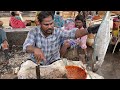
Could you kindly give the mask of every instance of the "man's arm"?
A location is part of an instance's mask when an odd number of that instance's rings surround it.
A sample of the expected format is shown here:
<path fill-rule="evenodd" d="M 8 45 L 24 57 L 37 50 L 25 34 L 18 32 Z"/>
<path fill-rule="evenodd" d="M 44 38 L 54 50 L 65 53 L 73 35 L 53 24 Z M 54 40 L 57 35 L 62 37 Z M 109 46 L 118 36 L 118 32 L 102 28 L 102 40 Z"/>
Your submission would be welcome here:
<path fill-rule="evenodd" d="M 78 38 L 88 34 L 93 33 L 94 34 L 95 32 L 96 34 L 99 28 L 100 24 L 96 24 L 94 25 L 93 25 L 89 27 L 86 29 L 80 29 L 82 30 L 77 29 L 75 33 L 75 37 Z"/>
<path fill-rule="evenodd" d="M 96 24 L 96 25 L 91 26 L 86 29 L 81 29 L 81 30 L 77 28 L 74 28 L 68 31 L 67 30 L 63 30 L 62 29 L 60 30 L 56 30 L 61 32 L 58 32 L 61 37 L 64 38 L 68 39 L 69 38 L 73 39 L 82 37 L 82 36 L 92 33 L 94 34 L 95 32 L 96 34 L 99 28 L 100 24 Z"/>
<path fill-rule="evenodd" d="M 28 34 L 26 39 L 23 45 L 23 51 L 25 51 L 29 53 L 33 53 L 35 58 L 37 61 L 38 62 L 42 61 L 40 60 L 45 60 L 44 54 L 40 48 L 35 47 L 36 40 L 34 39 L 36 39 L 35 34 L 35 30 L 31 30 Z"/>
<path fill-rule="evenodd" d="M 26 47 L 26 52 L 30 53 L 34 53 L 34 51 L 35 47 L 31 45 L 30 45 Z"/>
<path fill-rule="evenodd" d="M 35 47 L 31 45 L 30 45 L 26 47 L 26 51 L 30 53 L 33 53 L 35 58 L 38 63 L 40 63 L 41 60 L 46 60 L 44 54 L 40 48 Z"/>
<path fill-rule="evenodd" d="M 33 48 L 35 45 L 35 30 L 30 30 L 28 33 L 27 38 L 26 38 L 24 43 L 23 46 L 23 51 L 26 52 L 33 53 Z M 28 47 L 28 46 L 31 46 L 30 51 Z M 28 48 L 28 49 L 27 50 L 27 48 Z"/>
<path fill-rule="evenodd" d="M 31 45 L 28 45 L 26 48 L 26 52 L 30 53 L 34 53 L 35 51 L 39 49 L 40 52 L 41 50 L 41 49 Z"/>
<path fill-rule="evenodd" d="M 88 34 L 88 31 L 85 29 L 80 29 L 82 30 L 77 29 L 75 33 L 75 37 L 78 38 Z"/>
<path fill-rule="evenodd" d="M 9 45 L 7 41 L 8 40 L 4 40 L 2 44 L 1 45 L 3 50 L 8 49 L 9 49 Z"/>

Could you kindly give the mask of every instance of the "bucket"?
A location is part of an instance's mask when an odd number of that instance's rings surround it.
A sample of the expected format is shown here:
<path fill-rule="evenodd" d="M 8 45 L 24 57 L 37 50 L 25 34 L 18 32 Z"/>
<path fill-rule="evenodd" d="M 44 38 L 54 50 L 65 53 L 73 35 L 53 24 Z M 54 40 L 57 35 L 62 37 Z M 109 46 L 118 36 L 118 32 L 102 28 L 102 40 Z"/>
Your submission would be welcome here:
<path fill-rule="evenodd" d="M 68 79 L 86 79 L 87 78 L 87 74 L 85 70 L 77 66 L 76 66 L 70 65 L 72 66 L 65 66 L 65 67 L 67 71 L 66 75 Z"/>

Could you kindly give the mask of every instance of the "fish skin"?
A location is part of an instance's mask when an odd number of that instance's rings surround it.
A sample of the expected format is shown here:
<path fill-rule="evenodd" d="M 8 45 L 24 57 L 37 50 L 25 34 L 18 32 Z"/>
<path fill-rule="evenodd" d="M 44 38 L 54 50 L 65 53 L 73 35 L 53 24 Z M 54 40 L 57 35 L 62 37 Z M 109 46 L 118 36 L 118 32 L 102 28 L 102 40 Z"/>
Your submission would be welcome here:
<path fill-rule="evenodd" d="M 110 34 L 110 11 L 107 11 L 105 16 L 102 22 L 101 23 L 101 24 L 95 37 L 94 47 L 93 45 L 94 50 L 92 55 L 93 65 L 93 70 L 94 72 L 98 70 L 101 66 L 104 61 L 105 56 L 107 51 L 108 46 L 110 42 L 111 37 Z"/>

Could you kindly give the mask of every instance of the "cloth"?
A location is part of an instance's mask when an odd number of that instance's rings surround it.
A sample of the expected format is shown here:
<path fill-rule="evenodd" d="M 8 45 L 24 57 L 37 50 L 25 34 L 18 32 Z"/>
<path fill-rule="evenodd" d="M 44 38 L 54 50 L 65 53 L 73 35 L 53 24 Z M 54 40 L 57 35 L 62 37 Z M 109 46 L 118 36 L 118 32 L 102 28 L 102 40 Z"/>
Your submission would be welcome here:
<path fill-rule="evenodd" d="M 104 79 L 104 77 L 99 75 L 100 74 L 95 73 L 91 71 L 87 71 L 85 64 L 84 66 L 83 63 L 80 61 L 73 61 L 65 59 L 60 59 L 62 60 L 59 60 L 55 62 L 54 62 L 50 65 L 48 65 L 44 67 L 45 66 L 40 66 L 40 73 L 41 79 L 64 79 L 63 76 L 65 76 L 66 72 L 65 63 L 69 64 L 67 65 L 72 65 L 77 66 L 84 69 L 87 73 L 87 75 L 86 79 Z M 17 74 L 18 79 L 37 79 L 36 76 L 36 71 L 35 73 L 36 65 L 38 65 L 33 62 L 29 60 L 25 61 L 27 62 L 22 63 L 20 69 Z M 65 79 L 67 79 L 66 77 Z"/>
<path fill-rule="evenodd" d="M 11 17 L 10 20 L 10 24 L 12 28 L 25 28 L 26 27 L 25 23 L 20 20 L 19 20 L 15 17 Z"/>
<path fill-rule="evenodd" d="M 68 32 L 68 31 L 63 30 L 59 28 L 54 28 L 54 30 L 53 34 L 47 37 L 44 36 L 40 28 L 40 26 L 36 26 L 38 27 L 35 27 L 31 30 L 29 32 L 25 41 L 23 45 L 23 51 L 26 51 L 26 47 L 29 45 L 31 45 L 35 46 L 39 48 L 41 48 L 41 50 L 42 50 L 47 61 L 47 62 L 49 61 L 50 63 L 54 61 L 51 60 L 56 60 L 60 59 L 60 54 L 59 52 L 61 44 L 60 46 L 60 44 L 61 38 L 65 37 L 66 38 L 71 38 L 75 39 L 75 31 L 77 30 L 76 28 Z M 34 62 L 35 61 L 34 56 L 35 55 L 31 54 L 31 58 Z"/>
<path fill-rule="evenodd" d="M 112 34 L 114 37 L 118 37 L 119 31 L 120 30 L 112 30 Z"/>
<path fill-rule="evenodd" d="M 87 35 L 85 35 L 86 36 L 82 36 L 81 38 L 79 38 L 75 41 L 78 43 L 76 44 L 81 43 L 79 46 L 83 49 L 86 49 L 87 47 L 86 43 L 87 39 Z"/>
<path fill-rule="evenodd" d="M 64 24 L 64 28 L 67 30 L 70 30 L 75 27 L 75 23 L 73 19 L 66 19 Z"/>
<path fill-rule="evenodd" d="M 22 19 L 18 16 L 14 16 L 19 20 L 20 20 Z"/>
<path fill-rule="evenodd" d="M 65 28 L 66 30 L 70 30 L 75 27 L 75 23 L 74 22 L 70 22 L 66 24 L 65 23 Z"/>
<path fill-rule="evenodd" d="M 62 17 L 58 15 L 54 15 L 54 17 L 55 27 L 59 27 L 57 28 L 63 27 L 64 23 L 64 21 Z"/>
<path fill-rule="evenodd" d="M 68 39 L 68 40 L 70 44 L 70 48 L 73 48 L 77 46 L 78 44 L 82 49 L 86 49 L 87 47 L 86 43 L 87 37 L 87 35 L 83 36 L 80 38 L 75 39 L 77 40 L 73 39 Z M 73 23 L 69 23 L 72 24 L 72 25 L 66 25 L 67 28 L 64 29 L 68 29 L 69 28 L 71 30 L 73 28 L 75 28 L 75 26 L 73 27 Z M 64 40 L 66 40 L 67 39 L 63 39 L 63 41 L 61 41 L 63 45 L 64 41 Z M 82 26 L 81 29 L 84 29 Z M 72 27 L 68 27 L 70 26 L 72 26 Z M 80 43 L 80 44 L 79 45 L 79 43 Z"/>

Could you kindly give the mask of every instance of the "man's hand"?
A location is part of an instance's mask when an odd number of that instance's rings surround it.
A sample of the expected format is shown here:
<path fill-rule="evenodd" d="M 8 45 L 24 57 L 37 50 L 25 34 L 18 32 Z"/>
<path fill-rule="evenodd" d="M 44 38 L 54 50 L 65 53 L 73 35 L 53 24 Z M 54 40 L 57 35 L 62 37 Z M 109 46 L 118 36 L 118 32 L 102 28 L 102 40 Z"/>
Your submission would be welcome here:
<path fill-rule="evenodd" d="M 45 57 L 42 51 L 40 51 L 42 50 L 38 48 L 34 48 L 34 56 L 38 64 L 39 64 L 41 60 L 45 60 Z"/>
<path fill-rule="evenodd" d="M 9 45 L 6 39 L 1 45 L 3 50 L 8 49 L 9 49 Z"/>
<path fill-rule="evenodd" d="M 89 34 L 90 33 L 94 33 L 93 34 L 97 33 L 97 32 L 99 28 L 100 24 L 96 24 L 91 26 L 90 25 L 87 29 Z"/>

